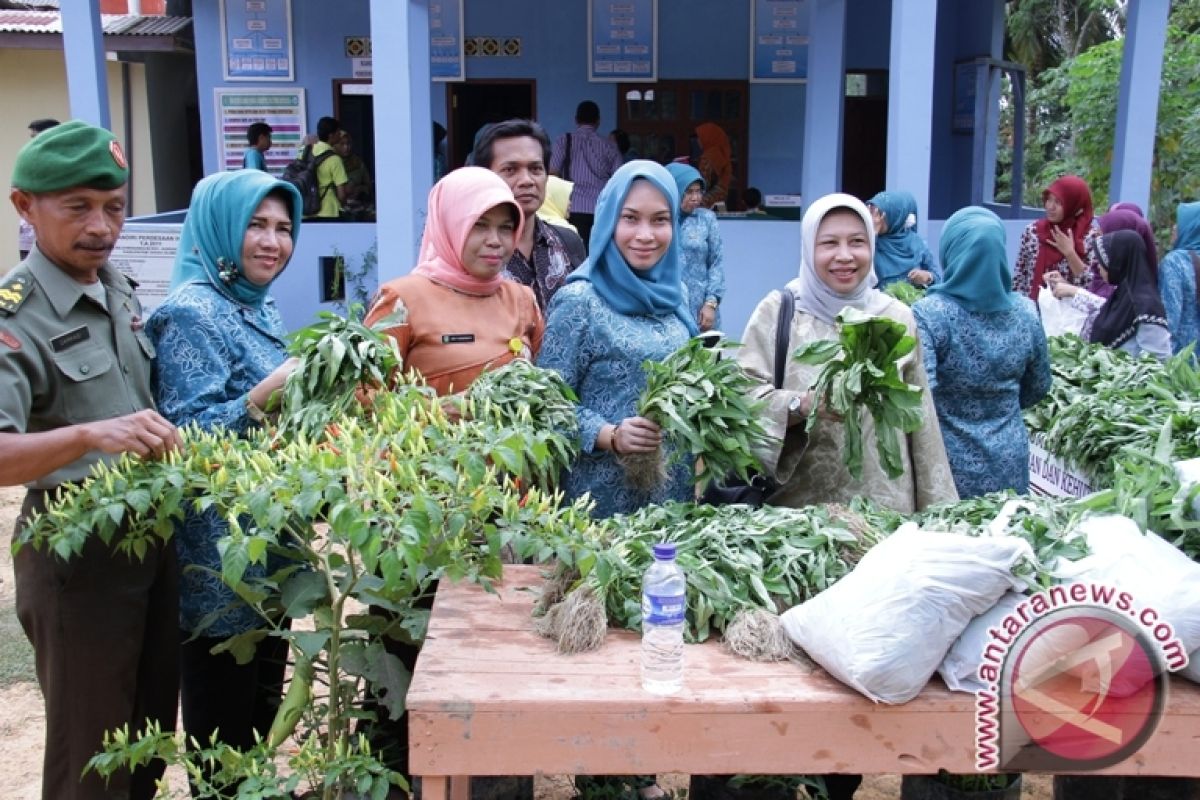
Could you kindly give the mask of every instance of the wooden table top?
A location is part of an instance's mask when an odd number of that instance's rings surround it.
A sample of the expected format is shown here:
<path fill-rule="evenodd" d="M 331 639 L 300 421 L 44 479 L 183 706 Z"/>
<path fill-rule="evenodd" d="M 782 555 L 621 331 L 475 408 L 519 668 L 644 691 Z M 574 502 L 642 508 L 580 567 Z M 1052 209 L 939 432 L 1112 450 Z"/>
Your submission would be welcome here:
<path fill-rule="evenodd" d="M 437 594 L 427 636 L 407 698 L 410 715 L 410 769 L 416 775 L 583 774 L 860 772 L 873 773 L 974 772 L 975 697 L 950 691 L 935 677 L 916 699 L 899 706 L 875 704 L 813 665 L 751 662 L 728 653 L 715 641 L 685 647 L 684 690 L 665 698 L 645 692 L 640 686 L 640 636 L 634 632 L 609 630 L 605 644 L 596 651 L 560 656 L 553 643 L 533 632 L 531 610 L 541 583 L 541 568 L 511 565 L 492 595 L 471 584 L 442 583 Z M 1167 775 L 1200 775 L 1194 752 L 1200 737 L 1200 687 L 1173 678 L 1167 712 L 1151 740 L 1134 756 L 1104 772 Z"/>

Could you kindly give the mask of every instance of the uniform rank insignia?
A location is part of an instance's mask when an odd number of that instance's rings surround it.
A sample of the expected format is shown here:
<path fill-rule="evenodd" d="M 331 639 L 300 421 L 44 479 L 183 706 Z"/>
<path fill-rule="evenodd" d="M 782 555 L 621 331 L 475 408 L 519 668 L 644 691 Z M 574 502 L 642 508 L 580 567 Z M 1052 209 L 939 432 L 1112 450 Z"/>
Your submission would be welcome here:
<path fill-rule="evenodd" d="M 28 296 L 27 278 L 20 276 L 12 279 L 5 283 L 0 285 L 0 312 L 10 315 L 15 312 Z"/>

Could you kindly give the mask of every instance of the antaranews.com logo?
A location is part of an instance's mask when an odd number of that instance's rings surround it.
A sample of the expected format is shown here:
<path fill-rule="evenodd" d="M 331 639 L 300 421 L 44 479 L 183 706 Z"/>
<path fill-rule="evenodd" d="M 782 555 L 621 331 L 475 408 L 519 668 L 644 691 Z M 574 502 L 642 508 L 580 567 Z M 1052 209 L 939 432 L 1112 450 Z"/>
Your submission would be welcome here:
<path fill-rule="evenodd" d="M 1077 583 L 1052 587 L 1027 598 L 996 627 L 990 628 L 978 676 L 987 687 L 976 696 L 976 767 L 981 771 L 1020 771 L 1073 772 L 1097 770 L 1124 760 L 1141 748 L 1155 731 L 1166 701 L 1169 673 L 1188 666 L 1188 654 L 1169 623 L 1152 608 L 1137 607 L 1131 594 L 1102 584 Z"/>

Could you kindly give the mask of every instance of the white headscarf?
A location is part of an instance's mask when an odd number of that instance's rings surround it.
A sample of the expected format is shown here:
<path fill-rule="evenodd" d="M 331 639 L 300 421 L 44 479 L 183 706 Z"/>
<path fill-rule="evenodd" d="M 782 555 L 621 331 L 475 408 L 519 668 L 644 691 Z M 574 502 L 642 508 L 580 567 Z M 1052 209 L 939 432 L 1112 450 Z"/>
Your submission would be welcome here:
<path fill-rule="evenodd" d="M 815 268 L 815 251 L 817 230 L 825 216 L 835 209 L 847 209 L 857 214 L 862 220 L 866 230 L 872 255 L 875 247 L 875 230 L 869 211 L 861 201 L 849 194 L 833 193 L 822 197 L 809 206 L 802 219 L 802 261 L 799 276 L 788 283 L 787 287 L 795 295 L 797 308 L 829 324 L 834 324 L 837 315 L 847 304 L 877 317 L 890 302 L 890 298 L 874 288 L 878 282 L 873 267 L 867 270 L 864 278 L 852 292 L 845 294 L 835 292 L 820 279 Z"/>

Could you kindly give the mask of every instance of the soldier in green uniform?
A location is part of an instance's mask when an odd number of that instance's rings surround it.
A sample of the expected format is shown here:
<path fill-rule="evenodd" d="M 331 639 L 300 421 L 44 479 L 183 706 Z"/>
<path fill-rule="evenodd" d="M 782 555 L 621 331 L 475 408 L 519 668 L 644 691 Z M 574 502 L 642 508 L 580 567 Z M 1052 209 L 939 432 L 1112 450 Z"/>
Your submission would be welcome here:
<path fill-rule="evenodd" d="M 82 479 L 96 460 L 126 452 L 154 458 L 181 444 L 175 428 L 154 410 L 150 382 L 151 344 L 142 330 L 142 312 L 132 284 L 107 261 L 125 220 L 128 168 L 120 145 L 109 131 L 72 120 L 29 141 L 16 157 L 10 198 L 21 217 L 35 227 L 37 243 L 26 259 L 0 279 L 0 485 L 25 484 L 28 489 L 17 530 L 59 484 Z M 93 773 L 80 779 L 87 760 L 100 749 L 104 731 L 126 725 L 140 729 L 148 719 L 174 729 L 178 678 L 177 571 L 173 545 L 152 549 L 140 563 L 91 539 L 80 556 L 68 560 L 24 546 L 14 558 L 18 618 L 35 651 L 37 677 L 44 696 L 46 728 L 42 797 L 48 799 L 152 798 L 161 764 L 116 777 L 107 785 Z"/>

